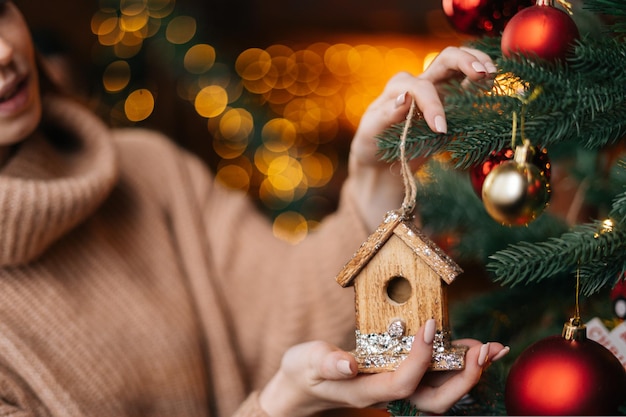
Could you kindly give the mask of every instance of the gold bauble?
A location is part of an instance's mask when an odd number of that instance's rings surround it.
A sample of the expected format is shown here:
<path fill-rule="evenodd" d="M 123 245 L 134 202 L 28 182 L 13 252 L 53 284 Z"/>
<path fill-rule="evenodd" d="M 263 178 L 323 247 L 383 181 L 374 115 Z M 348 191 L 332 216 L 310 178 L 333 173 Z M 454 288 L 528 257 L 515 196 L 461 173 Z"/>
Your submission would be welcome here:
<path fill-rule="evenodd" d="M 486 177 L 483 185 L 482 194 L 483 203 L 490 216 L 503 225 L 514 226 L 526 225 L 537 217 L 546 208 L 549 201 L 550 193 L 549 184 L 539 168 L 529 163 L 512 160 L 503 163 L 492 170 Z"/>

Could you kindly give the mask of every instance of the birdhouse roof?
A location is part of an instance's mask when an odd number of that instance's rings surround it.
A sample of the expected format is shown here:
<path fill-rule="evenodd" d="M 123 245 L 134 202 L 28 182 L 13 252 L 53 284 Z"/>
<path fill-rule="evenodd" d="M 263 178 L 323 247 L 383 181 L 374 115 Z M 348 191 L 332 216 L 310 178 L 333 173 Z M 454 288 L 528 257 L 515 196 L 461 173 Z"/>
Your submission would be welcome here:
<path fill-rule="evenodd" d="M 431 267 L 446 283 L 450 284 L 463 270 L 439 247 L 430 239 L 413 223 L 396 211 L 390 211 L 381 224 L 360 247 L 336 277 L 336 281 L 343 287 L 350 286 L 361 271 L 393 235 L 398 236 L 416 256 Z"/>

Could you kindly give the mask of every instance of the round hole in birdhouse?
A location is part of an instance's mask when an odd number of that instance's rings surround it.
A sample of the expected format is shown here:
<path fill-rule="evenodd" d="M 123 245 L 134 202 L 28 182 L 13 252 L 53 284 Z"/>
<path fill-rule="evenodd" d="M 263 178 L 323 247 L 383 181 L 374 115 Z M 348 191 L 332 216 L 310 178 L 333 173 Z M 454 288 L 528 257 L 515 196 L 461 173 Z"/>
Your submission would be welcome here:
<path fill-rule="evenodd" d="M 407 302 L 411 295 L 412 290 L 410 282 L 405 278 L 400 276 L 396 276 L 391 279 L 387 284 L 386 290 L 388 298 L 392 301 L 399 304 L 403 304 Z"/>

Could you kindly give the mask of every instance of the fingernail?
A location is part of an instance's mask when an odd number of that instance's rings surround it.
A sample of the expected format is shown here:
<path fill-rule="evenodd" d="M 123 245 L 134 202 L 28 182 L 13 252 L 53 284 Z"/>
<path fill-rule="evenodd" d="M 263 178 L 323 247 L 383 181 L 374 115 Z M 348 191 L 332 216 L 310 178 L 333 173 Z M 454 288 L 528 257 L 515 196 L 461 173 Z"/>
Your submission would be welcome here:
<path fill-rule="evenodd" d="M 489 62 L 488 61 L 485 65 L 485 67 L 489 73 L 497 73 L 497 68 L 493 63 Z"/>
<path fill-rule="evenodd" d="M 492 362 L 494 362 L 500 359 L 505 356 L 510 352 L 510 347 L 508 346 L 506 346 L 492 358 Z"/>
<path fill-rule="evenodd" d="M 434 119 L 436 131 L 440 133 L 446 133 L 447 131 L 447 125 L 444 117 L 440 115 L 438 115 Z"/>
<path fill-rule="evenodd" d="M 471 64 L 473 69 L 477 72 L 484 73 L 486 72 L 486 70 L 482 63 L 476 61 Z"/>
<path fill-rule="evenodd" d="M 397 108 L 405 104 L 406 100 L 407 92 L 405 91 L 397 97 L 395 103 L 395 107 Z"/>
<path fill-rule="evenodd" d="M 433 343 L 435 337 L 436 327 L 435 329 L 436 324 L 434 319 L 429 319 L 425 324 L 424 332 L 423 334 L 425 344 L 429 344 Z"/>
<path fill-rule="evenodd" d="M 483 366 L 484 366 L 487 360 L 489 349 L 489 343 L 486 343 L 481 346 L 479 355 L 478 360 L 478 365 L 482 367 Z"/>
<path fill-rule="evenodd" d="M 353 372 L 350 366 L 350 362 L 347 360 L 339 360 L 336 366 L 338 371 L 342 374 L 348 376 L 352 376 Z"/>

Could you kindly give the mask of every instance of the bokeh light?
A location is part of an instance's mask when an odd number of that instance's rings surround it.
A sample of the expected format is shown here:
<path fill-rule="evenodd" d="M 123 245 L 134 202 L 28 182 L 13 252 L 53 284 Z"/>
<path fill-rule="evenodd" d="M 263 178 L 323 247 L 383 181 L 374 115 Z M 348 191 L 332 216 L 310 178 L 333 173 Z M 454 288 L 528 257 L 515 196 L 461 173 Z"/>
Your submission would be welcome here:
<path fill-rule="evenodd" d="M 157 19 L 161 19 L 165 18 L 170 15 L 173 11 L 176 4 L 175 0 L 151 0 L 147 2 L 147 7 L 150 17 Z"/>
<path fill-rule="evenodd" d="M 103 84 L 106 91 L 111 92 L 117 92 L 123 90 L 129 83 L 131 76 L 130 66 L 126 61 L 118 60 L 109 64 L 106 68 L 103 75 Z"/>
<path fill-rule="evenodd" d="M 276 212 L 275 233 L 282 238 L 305 235 L 320 219 L 300 219 L 292 207 L 298 202 L 310 212 L 314 199 L 307 197 L 310 189 L 328 186 L 340 168 L 335 144 L 339 133 L 354 130 L 370 103 L 381 93 L 390 77 L 402 70 L 417 75 L 425 69 L 443 46 L 450 43 L 449 39 L 441 40 L 441 47 L 416 40 L 386 35 L 363 37 L 337 35 L 335 41 L 313 41 L 309 43 L 278 43 L 248 48 L 238 52 L 231 63 L 221 61 L 219 51 L 205 39 L 198 39 L 200 31 L 195 17 L 176 14 L 177 9 L 175 0 L 120 0 L 116 11 L 109 2 L 92 16 L 91 26 L 100 46 L 112 52 L 102 78 L 104 90 L 112 94 L 126 94 L 121 108 L 116 106 L 112 114 L 134 123 L 149 118 L 155 108 L 154 95 L 148 89 L 134 87 L 134 77 L 141 76 L 141 70 L 135 71 L 130 62 L 144 50 L 150 40 L 152 60 L 155 54 L 167 68 L 175 72 L 176 97 L 191 104 L 198 116 L 207 119 L 207 131 L 213 151 L 220 159 L 216 169 L 216 179 L 229 187 L 252 193 L 271 212 Z M 283 212 L 290 212 L 284 218 L 277 215 Z"/>
<path fill-rule="evenodd" d="M 152 93 L 146 89 L 140 89 L 132 92 L 125 101 L 124 110 L 128 120 L 135 122 L 144 120 L 150 116 L 154 109 L 155 102 Z"/>
<path fill-rule="evenodd" d="M 276 237 L 283 239 L 293 244 L 296 244 L 306 237 L 308 230 L 308 224 L 306 219 L 299 213 L 291 211 L 287 211 L 277 216 L 273 224 L 273 232 Z"/>
<path fill-rule="evenodd" d="M 228 109 L 220 118 L 209 120 L 209 130 L 213 132 L 213 147 L 215 152 L 223 159 L 234 159 L 239 157 L 244 153 L 248 146 L 254 127 L 252 115 L 246 110 L 242 109 Z"/>
<path fill-rule="evenodd" d="M 196 96 L 194 105 L 196 110 L 199 115 L 206 118 L 215 117 L 222 113 L 225 109 L 228 103 L 228 97 L 226 92 L 222 87 L 215 85 L 211 85 L 202 89 Z"/>
<path fill-rule="evenodd" d="M 213 66 L 216 57 L 215 50 L 211 45 L 205 44 L 196 44 L 189 49 L 185 55 L 184 60 L 184 66 L 186 70 L 192 74 L 202 74 L 208 71 Z"/>
<path fill-rule="evenodd" d="M 187 16 L 178 16 L 171 20 L 167 27 L 165 36 L 168 41 L 174 44 L 184 44 L 190 41 L 196 33 L 196 21 L 193 17 Z"/>
<path fill-rule="evenodd" d="M 216 180 L 230 188 L 240 190 L 246 192 L 248 191 L 250 183 L 250 178 L 248 172 L 239 164 L 229 164 L 218 168 L 216 175 Z"/>

